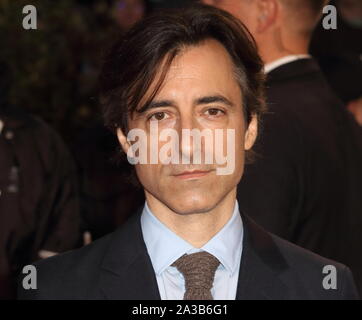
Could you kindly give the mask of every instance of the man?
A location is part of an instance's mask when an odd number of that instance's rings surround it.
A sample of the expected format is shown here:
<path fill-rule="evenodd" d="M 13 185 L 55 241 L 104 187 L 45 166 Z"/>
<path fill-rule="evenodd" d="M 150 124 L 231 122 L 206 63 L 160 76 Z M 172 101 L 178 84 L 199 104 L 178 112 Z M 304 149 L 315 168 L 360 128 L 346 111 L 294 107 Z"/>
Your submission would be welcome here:
<path fill-rule="evenodd" d="M 337 18 L 338 24 L 336 29 L 330 30 L 324 29 L 323 24 L 319 24 L 313 34 L 310 46 L 310 51 L 318 61 L 322 70 L 325 75 L 328 82 L 333 90 L 344 103 L 353 115 L 361 127 L 362 125 L 362 88 L 360 79 L 362 78 L 362 61 L 361 57 L 362 51 L 362 19 L 362 1 L 358 0 L 333 0 L 329 3 L 336 6 L 337 10 Z"/>
<path fill-rule="evenodd" d="M 42 121 L 11 105 L 7 99 L 10 78 L 9 71 L 5 64 L 0 64 L 0 231 L 0 299 L 16 299 L 16 278 L 24 265 L 56 253 L 72 249 L 79 245 L 80 235 L 80 225 L 77 188 L 75 166 L 63 142 L 57 134 Z"/>
<path fill-rule="evenodd" d="M 350 271 L 346 267 L 308 252 L 266 232 L 244 215 L 240 215 L 236 198 L 237 185 L 243 173 L 245 155 L 249 153 L 257 134 L 258 120 L 264 109 L 262 64 L 252 40 L 244 27 L 228 13 L 206 6 L 196 6 L 179 12 L 168 12 L 148 18 L 136 26 L 116 44 L 108 56 L 101 76 L 106 125 L 116 130 L 121 146 L 131 162 L 144 157 L 148 161 L 135 163 L 137 176 L 145 191 L 146 203 L 142 211 L 134 215 L 116 232 L 81 249 L 40 262 L 36 264 L 38 280 L 37 290 L 24 290 L 19 286 L 20 298 L 35 299 L 225 299 L 353 299 L 357 297 Z M 328 291 L 324 279 L 323 268 L 331 264 L 338 275 L 336 288 Z M 233 162 L 232 171 L 225 173 L 218 154 L 221 148 Z M 197 147 L 194 139 L 184 138 L 191 129 L 205 135 Z M 206 139 L 207 131 L 215 136 L 215 146 Z M 200 152 L 204 161 L 195 161 Z M 214 157 L 213 161 L 205 161 L 210 154 Z M 171 139 L 175 136 L 182 136 L 181 141 Z M 156 161 L 150 161 L 156 155 Z"/>
<path fill-rule="evenodd" d="M 215 0 L 213 4 L 228 11 L 245 23 L 257 42 L 259 52 L 264 62 L 267 75 L 267 98 L 270 109 L 264 120 L 264 133 L 254 149 L 259 156 L 254 164 L 247 168 L 244 178 L 239 187 L 238 197 L 242 211 L 248 214 L 269 231 L 310 250 L 327 257 L 341 261 L 351 267 L 362 290 L 362 255 L 355 253 L 362 251 L 361 227 L 362 223 L 362 160 L 361 131 L 349 116 L 328 86 L 316 62 L 307 52 L 312 33 L 322 14 L 322 8 L 329 1 L 319 0 Z"/>

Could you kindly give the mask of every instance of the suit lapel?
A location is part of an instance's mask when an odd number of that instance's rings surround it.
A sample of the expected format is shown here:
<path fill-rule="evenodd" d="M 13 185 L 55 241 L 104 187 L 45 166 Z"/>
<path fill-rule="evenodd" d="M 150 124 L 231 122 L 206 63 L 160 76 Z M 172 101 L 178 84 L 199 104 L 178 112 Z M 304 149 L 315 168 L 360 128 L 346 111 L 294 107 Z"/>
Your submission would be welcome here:
<path fill-rule="evenodd" d="M 101 267 L 100 284 L 101 291 L 107 299 L 118 300 L 160 300 L 160 295 L 158 289 L 156 277 L 145 244 L 143 240 L 140 222 L 140 211 L 127 221 L 119 230 L 115 232 L 111 241 L 111 245 L 106 253 Z"/>
<path fill-rule="evenodd" d="M 286 299 L 289 295 L 289 289 L 283 282 L 279 276 L 284 271 L 288 269 L 288 265 L 272 238 L 267 232 L 257 225 L 247 216 L 243 215 L 243 220 L 245 228 L 244 238 L 243 251 L 240 267 L 239 275 L 236 298 L 238 300 L 247 300 Z"/>
<path fill-rule="evenodd" d="M 133 216 L 114 234 L 102 263 L 99 283 L 101 292 L 105 298 L 115 300 L 160 300 L 156 277 L 142 235 L 140 220 L 141 213 L 139 212 Z M 236 298 L 238 300 L 283 299 L 288 298 L 288 289 L 279 276 L 284 270 L 288 269 L 288 265 L 270 235 L 249 218 L 243 214 L 244 230 L 243 252 L 240 266 Z"/>

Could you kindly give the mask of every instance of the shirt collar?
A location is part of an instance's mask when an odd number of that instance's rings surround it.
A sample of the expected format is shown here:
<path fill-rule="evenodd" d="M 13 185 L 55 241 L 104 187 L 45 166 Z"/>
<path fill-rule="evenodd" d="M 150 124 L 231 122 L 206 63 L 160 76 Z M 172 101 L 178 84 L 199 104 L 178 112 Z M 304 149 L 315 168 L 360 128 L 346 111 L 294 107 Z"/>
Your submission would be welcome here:
<path fill-rule="evenodd" d="M 311 57 L 311 55 L 307 54 L 300 54 L 298 55 L 288 55 L 269 63 L 265 64 L 264 68 L 264 72 L 267 73 L 268 73 L 277 68 L 285 64 L 301 59 L 310 59 Z"/>
<path fill-rule="evenodd" d="M 189 243 L 177 235 L 162 223 L 151 211 L 146 202 L 141 217 L 141 224 L 143 236 L 154 270 L 159 275 L 175 261 L 184 254 L 204 250 L 214 255 L 231 275 L 235 272 L 241 256 L 243 235 L 243 226 L 241 216 L 239 212 L 238 204 L 236 201 L 232 216 L 222 229 L 200 249 L 195 248 Z"/>

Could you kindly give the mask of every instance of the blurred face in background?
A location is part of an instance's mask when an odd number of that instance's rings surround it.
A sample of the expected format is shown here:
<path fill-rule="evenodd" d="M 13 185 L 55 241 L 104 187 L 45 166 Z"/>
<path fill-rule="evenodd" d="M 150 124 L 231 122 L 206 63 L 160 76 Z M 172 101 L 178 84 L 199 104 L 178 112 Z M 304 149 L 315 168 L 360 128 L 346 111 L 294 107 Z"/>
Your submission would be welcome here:
<path fill-rule="evenodd" d="M 244 23 L 251 33 L 255 36 L 256 30 L 258 26 L 257 22 L 259 14 L 258 5 L 258 1 L 252 0 L 203 0 L 202 2 L 205 4 L 211 5 L 228 12 L 238 19 Z"/>
<path fill-rule="evenodd" d="M 114 5 L 112 14 L 120 28 L 124 31 L 129 30 L 132 26 L 143 18 L 145 13 L 145 4 L 143 0 L 117 0 Z"/>
<path fill-rule="evenodd" d="M 362 28 L 362 0 L 340 0 L 337 2 L 338 8 L 339 10 L 343 19 L 353 27 L 360 28 Z"/>

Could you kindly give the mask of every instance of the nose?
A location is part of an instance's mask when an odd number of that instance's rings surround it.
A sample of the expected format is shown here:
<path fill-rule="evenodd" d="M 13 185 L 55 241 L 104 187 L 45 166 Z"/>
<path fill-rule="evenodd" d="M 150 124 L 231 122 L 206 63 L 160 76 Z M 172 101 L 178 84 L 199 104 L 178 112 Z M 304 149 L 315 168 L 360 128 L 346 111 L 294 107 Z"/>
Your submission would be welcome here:
<path fill-rule="evenodd" d="M 194 115 L 190 114 L 181 117 L 178 132 L 180 138 L 180 142 L 179 146 L 180 148 L 181 160 L 183 164 L 191 164 L 189 163 L 197 164 L 201 164 L 203 146 L 203 142 L 200 135 L 202 129 L 199 123 Z"/>

